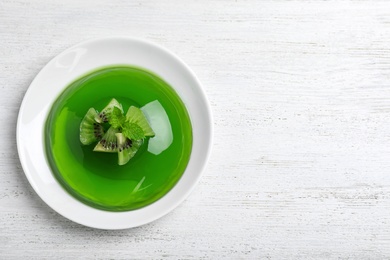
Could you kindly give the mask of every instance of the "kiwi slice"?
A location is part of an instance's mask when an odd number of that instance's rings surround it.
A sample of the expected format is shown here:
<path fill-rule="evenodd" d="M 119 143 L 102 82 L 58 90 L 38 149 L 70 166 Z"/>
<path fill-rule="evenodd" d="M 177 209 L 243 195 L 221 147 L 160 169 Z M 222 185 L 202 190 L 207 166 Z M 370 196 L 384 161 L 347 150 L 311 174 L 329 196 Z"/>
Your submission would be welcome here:
<path fill-rule="evenodd" d="M 143 140 L 132 140 L 127 138 L 121 133 L 116 133 L 117 140 L 118 146 L 118 163 L 119 165 L 123 165 L 127 163 L 136 153 L 139 149 L 143 142 Z"/>
<path fill-rule="evenodd" d="M 118 165 L 124 165 L 132 158 L 133 158 L 144 142 L 144 138 L 154 136 L 155 134 L 149 123 L 147 118 L 139 108 L 132 106 L 127 111 L 126 116 L 124 116 L 122 106 L 114 97 L 100 113 L 93 108 L 90 108 L 80 124 L 80 140 L 82 144 L 86 145 L 98 142 L 94 148 L 93 151 L 99 152 L 118 153 Z M 105 131 L 109 126 L 109 130 Z"/>
<path fill-rule="evenodd" d="M 126 116 L 126 120 L 130 123 L 133 123 L 138 125 L 143 131 L 145 136 L 154 136 L 155 134 L 146 118 L 144 114 L 139 108 L 132 106 L 128 109 Z"/>
<path fill-rule="evenodd" d="M 103 136 L 104 132 L 103 126 L 96 122 L 95 118 L 98 114 L 96 110 L 94 108 L 90 108 L 84 117 L 80 125 L 80 140 L 82 144 L 87 145 L 88 145 L 95 142 L 100 140 Z"/>
<path fill-rule="evenodd" d="M 101 152 L 117 152 L 118 149 L 116 148 L 118 147 L 117 142 L 117 138 L 115 134 L 119 132 L 116 128 L 110 127 L 107 131 L 103 136 L 102 138 L 94 148 L 93 152 L 94 151 Z"/>
<path fill-rule="evenodd" d="M 123 108 L 122 106 L 114 97 L 108 104 L 99 114 L 95 116 L 95 121 L 99 123 L 105 123 L 109 121 L 111 113 L 112 113 L 114 107 L 116 107 L 120 109 L 123 114 Z"/>

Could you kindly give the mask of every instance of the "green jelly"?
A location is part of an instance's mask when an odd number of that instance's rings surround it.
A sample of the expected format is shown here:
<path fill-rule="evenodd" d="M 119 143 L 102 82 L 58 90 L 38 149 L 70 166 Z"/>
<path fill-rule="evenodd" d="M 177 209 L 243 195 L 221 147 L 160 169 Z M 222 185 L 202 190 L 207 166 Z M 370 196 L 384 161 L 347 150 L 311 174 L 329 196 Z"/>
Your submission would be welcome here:
<path fill-rule="evenodd" d="M 96 208 L 111 211 L 127 211 L 137 209 L 148 205 L 158 200 L 171 190 L 183 174 L 187 166 L 192 148 L 192 128 L 190 118 L 185 106 L 178 95 L 171 86 L 155 74 L 141 68 L 125 66 L 110 66 L 93 71 L 79 78 L 70 84 L 59 96 L 54 103 L 47 118 L 45 129 L 45 143 L 47 159 L 54 175 L 65 190 L 82 202 Z M 132 105 L 140 108 L 148 118 L 156 136 L 151 138 L 146 138 L 136 155 L 125 165 L 118 166 L 118 153 L 106 153 L 92 152 L 95 144 L 87 145 L 82 145 L 79 138 L 81 121 L 91 106 L 100 112 L 113 97 L 122 104 L 125 112 Z"/>

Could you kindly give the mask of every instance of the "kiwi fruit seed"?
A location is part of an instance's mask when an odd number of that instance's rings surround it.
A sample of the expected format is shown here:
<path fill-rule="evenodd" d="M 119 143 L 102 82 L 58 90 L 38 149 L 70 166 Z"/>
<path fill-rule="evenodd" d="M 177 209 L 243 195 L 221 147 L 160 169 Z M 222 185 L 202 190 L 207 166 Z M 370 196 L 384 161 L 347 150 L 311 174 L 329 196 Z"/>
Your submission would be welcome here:
<path fill-rule="evenodd" d="M 139 149 L 143 142 L 143 140 L 131 140 L 127 138 L 121 133 L 116 133 L 117 140 L 118 146 L 118 163 L 119 165 L 123 165 L 127 163 L 136 153 Z"/>
<path fill-rule="evenodd" d="M 126 119 L 128 122 L 137 124 L 143 131 L 146 137 L 147 136 L 154 136 L 155 134 L 151 127 L 144 114 L 140 109 L 134 106 L 131 106 L 128 110 L 126 114 Z"/>
<path fill-rule="evenodd" d="M 87 145 L 88 145 L 95 142 L 100 140 L 103 136 L 104 135 L 104 131 L 103 126 L 96 122 L 95 118 L 98 114 L 96 110 L 94 108 L 90 108 L 84 117 L 80 125 L 80 140 L 82 144 Z"/>
<path fill-rule="evenodd" d="M 107 131 L 103 136 L 102 138 L 94 148 L 93 152 L 94 151 L 101 152 L 117 152 L 118 145 L 117 144 L 117 138 L 115 134 L 119 132 L 116 128 L 110 127 Z"/>
<path fill-rule="evenodd" d="M 109 103 L 99 114 L 95 116 L 95 121 L 99 123 L 104 123 L 108 122 L 113 109 L 115 107 L 119 108 L 123 114 L 123 108 L 121 104 L 114 98 L 109 102 Z"/>

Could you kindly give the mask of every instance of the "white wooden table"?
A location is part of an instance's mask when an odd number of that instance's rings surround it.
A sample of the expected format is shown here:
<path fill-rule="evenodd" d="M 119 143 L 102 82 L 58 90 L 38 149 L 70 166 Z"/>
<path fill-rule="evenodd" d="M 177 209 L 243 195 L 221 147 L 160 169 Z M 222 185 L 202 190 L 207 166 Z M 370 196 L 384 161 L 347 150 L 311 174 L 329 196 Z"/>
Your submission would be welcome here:
<path fill-rule="evenodd" d="M 57 1 L 0 0 L 0 104 L 2 124 L 0 130 L 0 259 L 108 258 L 123 259 L 145 258 L 152 259 L 206 259 L 315 258 L 390 259 L 390 1 L 211 1 L 207 0 L 189 1 L 118 1 L 87 0 Z M 141 37 L 165 46 L 180 56 L 195 72 L 203 84 L 213 109 L 215 136 L 212 155 L 201 181 L 189 198 L 170 214 L 146 226 L 122 231 L 103 231 L 80 226 L 60 216 L 45 204 L 31 188 L 21 168 L 16 149 L 15 130 L 18 110 L 29 84 L 41 68 L 55 55 L 74 44 L 87 39 L 111 35 L 123 35 Z"/>

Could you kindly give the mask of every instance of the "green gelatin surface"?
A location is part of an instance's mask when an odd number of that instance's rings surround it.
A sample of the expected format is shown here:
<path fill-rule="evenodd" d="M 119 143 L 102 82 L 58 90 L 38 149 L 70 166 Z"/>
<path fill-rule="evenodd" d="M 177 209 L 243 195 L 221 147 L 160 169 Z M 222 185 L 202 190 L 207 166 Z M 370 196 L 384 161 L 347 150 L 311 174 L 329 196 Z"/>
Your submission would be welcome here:
<path fill-rule="evenodd" d="M 45 143 L 47 159 L 53 173 L 65 190 L 82 202 L 96 208 L 111 211 L 127 211 L 136 209 L 149 205 L 164 196 L 178 181 L 184 172 L 190 157 L 192 146 L 192 130 L 191 123 L 187 110 L 176 92 L 166 82 L 156 75 L 141 68 L 125 66 L 114 66 L 103 68 L 90 72 L 71 83 L 59 96 L 52 106 L 47 119 L 45 129 Z M 118 153 L 106 153 L 92 152 L 96 143 L 89 145 L 82 145 L 79 138 L 81 121 L 91 106 L 100 112 L 113 97 L 123 105 L 124 112 L 132 105 L 140 108 L 147 117 L 156 135 L 151 138 L 146 138 L 136 155 L 125 165 L 118 166 Z"/>

